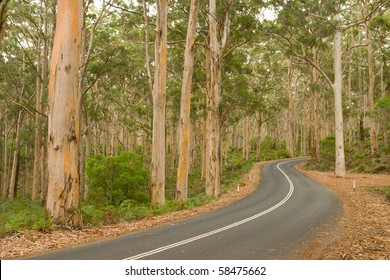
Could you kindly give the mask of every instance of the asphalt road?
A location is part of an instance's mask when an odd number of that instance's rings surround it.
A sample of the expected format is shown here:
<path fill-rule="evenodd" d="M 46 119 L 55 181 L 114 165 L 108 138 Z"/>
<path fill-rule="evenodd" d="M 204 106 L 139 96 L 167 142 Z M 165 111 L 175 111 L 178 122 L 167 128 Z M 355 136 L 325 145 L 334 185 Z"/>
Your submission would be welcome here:
<path fill-rule="evenodd" d="M 294 259 L 293 253 L 304 241 L 308 240 L 319 226 L 326 223 L 331 224 L 336 222 L 342 210 L 339 202 L 327 188 L 313 181 L 293 168 L 295 164 L 306 159 L 295 159 L 268 164 L 263 167 L 261 187 L 253 194 L 247 198 L 226 208 L 218 210 L 202 216 L 170 225 L 105 241 L 90 244 L 70 249 L 61 250 L 38 256 L 32 259 L 104 259 L 133 259 L 182 260 L 193 259 L 197 260 L 252 259 Z"/>

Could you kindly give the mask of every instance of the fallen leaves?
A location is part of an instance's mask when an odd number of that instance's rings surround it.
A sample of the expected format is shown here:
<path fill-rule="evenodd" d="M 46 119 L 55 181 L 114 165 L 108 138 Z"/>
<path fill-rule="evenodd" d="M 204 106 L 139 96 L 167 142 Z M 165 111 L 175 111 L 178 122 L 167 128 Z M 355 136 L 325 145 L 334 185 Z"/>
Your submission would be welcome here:
<path fill-rule="evenodd" d="M 390 175 L 380 174 L 347 174 L 347 178 L 335 178 L 331 172 L 306 171 L 302 169 L 302 166 L 298 166 L 298 169 L 315 180 L 329 187 L 342 202 L 344 213 L 340 220 L 342 229 L 339 237 L 315 255 L 299 252 L 298 257 L 306 259 L 338 259 L 361 260 L 386 260 L 390 259 L 390 204 L 382 197 L 367 191 L 367 187 L 378 186 L 390 186 Z M 356 191 L 353 191 L 353 184 L 354 180 L 356 185 Z"/>

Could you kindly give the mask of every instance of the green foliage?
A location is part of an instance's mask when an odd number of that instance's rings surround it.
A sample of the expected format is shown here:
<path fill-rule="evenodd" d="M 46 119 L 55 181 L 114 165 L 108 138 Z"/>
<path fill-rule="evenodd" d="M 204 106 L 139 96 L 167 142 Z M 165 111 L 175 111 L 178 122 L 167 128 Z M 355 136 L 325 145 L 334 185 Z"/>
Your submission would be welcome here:
<path fill-rule="evenodd" d="M 345 154 L 346 168 L 352 172 L 367 173 L 390 173 L 390 157 L 387 151 L 382 147 L 380 147 L 378 155 L 372 156 L 370 152 L 370 145 L 369 141 L 362 143 L 354 143 L 352 152 L 348 152 L 348 146 L 345 147 Z M 325 171 L 334 171 L 335 167 L 335 137 L 329 137 L 321 141 L 320 146 L 320 159 L 318 160 L 311 159 L 306 165 L 306 169 Z"/>
<path fill-rule="evenodd" d="M 116 156 L 110 156 L 97 155 L 88 159 L 86 169 L 90 190 L 88 202 L 89 202 L 95 205 L 105 206 L 112 205 L 118 206 L 125 200 L 131 199 L 141 202 L 148 202 L 146 188 L 149 175 L 148 170 L 144 168 L 142 156 L 131 152 L 123 152 Z"/>
<path fill-rule="evenodd" d="M 3 235 L 9 232 L 25 229 L 32 229 L 41 231 L 48 230 L 51 228 L 50 220 L 46 217 L 45 210 L 39 203 L 33 202 L 26 198 L 19 198 L 15 199 L 0 199 L 0 235 Z"/>
<path fill-rule="evenodd" d="M 266 136 L 261 143 L 261 155 L 260 157 L 261 161 L 275 160 L 280 159 L 286 158 L 290 158 L 291 156 L 288 151 L 286 151 L 285 143 L 283 144 L 282 142 L 282 147 L 279 151 L 277 148 L 276 141 L 272 138 L 268 136 Z"/>
<path fill-rule="evenodd" d="M 380 196 L 384 198 L 386 202 L 390 203 L 390 186 L 376 186 L 372 187 L 367 187 L 365 190 L 369 192 L 373 193 Z"/>

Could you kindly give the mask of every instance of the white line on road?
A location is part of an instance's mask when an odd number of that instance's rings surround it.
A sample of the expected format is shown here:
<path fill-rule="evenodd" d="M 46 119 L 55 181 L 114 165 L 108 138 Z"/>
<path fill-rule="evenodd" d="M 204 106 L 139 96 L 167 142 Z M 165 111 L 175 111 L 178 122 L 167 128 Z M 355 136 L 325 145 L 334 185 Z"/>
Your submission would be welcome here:
<path fill-rule="evenodd" d="M 277 164 L 277 167 L 281 173 L 285 176 L 289 184 L 290 188 L 288 193 L 286 197 L 281 201 L 275 205 L 259 213 L 247 218 L 226 226 L 220 228 L 200 235 L 162 247 L 143 253 L 133 256 L 126 258 L 126 260 L 134 260 L 143 258 L 152 255 L 165 251 L 169 249 L 177 247 L 191 242 L 205 238 L 241 225 L 248 222 L 258 218 L 276 209 L 288 201 L 292 194 L 294 190 L 294 186 L 291 180 L 287 175 L 279 166 L 284 162 Z"/>

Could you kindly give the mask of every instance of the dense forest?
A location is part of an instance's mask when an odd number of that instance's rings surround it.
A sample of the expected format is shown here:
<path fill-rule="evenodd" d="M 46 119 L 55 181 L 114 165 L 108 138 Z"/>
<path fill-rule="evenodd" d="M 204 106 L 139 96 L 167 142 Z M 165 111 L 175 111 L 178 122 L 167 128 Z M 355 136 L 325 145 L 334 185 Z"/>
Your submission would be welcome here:
<path fill-rule="evenodd" d="M 390 172 L 390 152 L 389 143 L 390 121 L 389 68 L 390 0 L 221 0 L 170 0 L 77 0 L 0 0 L 0 171 L 1 177 L 0 234 L 21 226 L 32 226 L 42 230 L 53 224 L 81 227 L 85 225 L 134 219 L 169 210 L 195 206 L 215 197 L 236 183 L 237 178 L 257 161 L 299 156 L 310 156 L 308 168 L 334 170 L 336 177 L 344 177 L 347 170 L 362 172 Z M 10 213 L 21 212 L 13 221 L 6 220 Z"/>

